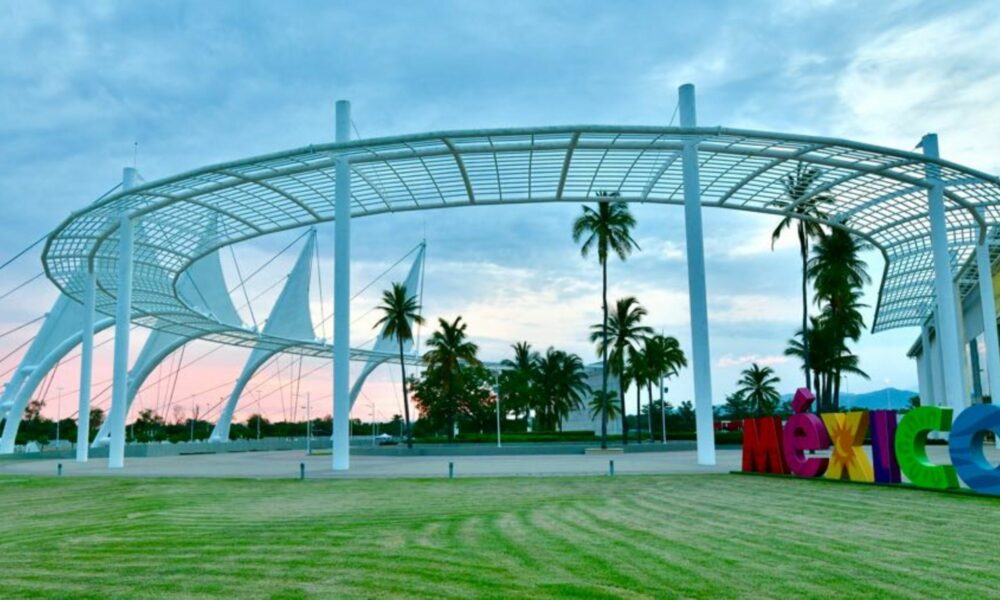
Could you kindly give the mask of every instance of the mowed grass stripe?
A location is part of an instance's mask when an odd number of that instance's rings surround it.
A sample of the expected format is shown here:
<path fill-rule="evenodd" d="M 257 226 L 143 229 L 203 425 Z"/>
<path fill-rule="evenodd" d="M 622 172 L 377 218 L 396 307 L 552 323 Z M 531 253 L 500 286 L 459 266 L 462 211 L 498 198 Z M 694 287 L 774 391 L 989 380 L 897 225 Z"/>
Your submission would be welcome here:
<path fill-rule="evenodd" d="M 991 596 L 1000 584 L 987 556 L 1000 532 L 1000 501 L 889 489 L 719 475 L 674 475 L 567 478 L 353 481 L 168 480 L 0 478 L 0 508 L 7 518 L 0 522 L 0 552 L 5 562 L 5 580 L 0 596 L 139 598 L 150 597 L 434 597 L 440 598 L 635 597 L 853 597 L 865 593 L 886 597 Z"/>
<path fill-rule="evenodd" d="M 802 508 L 811 504 L 811 489 L 805 489 L 795 505 L 782 507 L 775 503 L 787 517 L 776 521 L 768 507 L 746 507 L 741 511 L 744 517 L 736 526 L 753 535 L 739 536 L 720 536 L 710 531 L 700 540 L 703 546 L 736 549 L 736 556 L 756 556 L 761 558 L 758 564 L 774 564 L 764 555 L 779 547 L 788 554 L 800 556 L 808 564 L 829 578 L 843 578 L 845 570 L 856 564 L 864 564 L 866 569 L 870 570 L 872 585 L 878 587 L 890 583 L 890 589 L 896 593 L 905 593 L 910 567 L 907 561 L 884 560 L 881 545 L 883 540 L 858 541 L 856 532 L 865 530 L 886 507 L 882 506 L 874 513 L 867 514 L 854 510 L 851 504 L 828 505 L 829 522 L 816 526 L 815 509 L 805 513 Z M 716 500 L 707 500 L 680 529 L 699 529 L 698 519 L 706 515 L 715 515 L 726 512 L 729 507 Z M 869 551 L 871 555 L 859 561 L 859 554 Z"/>

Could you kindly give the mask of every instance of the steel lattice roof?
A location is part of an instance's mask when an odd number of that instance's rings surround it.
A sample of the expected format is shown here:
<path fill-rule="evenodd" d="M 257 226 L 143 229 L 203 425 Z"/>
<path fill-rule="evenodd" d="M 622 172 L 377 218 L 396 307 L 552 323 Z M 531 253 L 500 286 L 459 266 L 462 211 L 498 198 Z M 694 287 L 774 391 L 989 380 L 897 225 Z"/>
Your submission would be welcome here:
<path fill-rule="evenodd" d="M 550 202 L 593 202 L 598 191 L 617 191 L 626 202 L 683 204 L 680 151 L 685 140 L 698 138 L 702 205 L 778 215 L 786 214 L 783 179 L 801 164 L 821 169 L 821 174 L 802 202 L 822 193 L 836 198 L 821 223 L 845 227 L 882 252 L 886 263 L 873 331 L 921 324 L 935 304 L 927 195 L 933 172 L 944 185 L 951 267 L 963 294 L 975 286 L 977 273 L 971 257 L 978 239 L 1000 221 L 1000 179 L 970 168 L 908 152 L 837 139 L 720 128 L 569 126 L 557 127 L 440 132 L 312 146 L 203 168 L 114 194 L 72 214 L 49 238 L 42 258 L 49 278 L 69 296 L 82 299 L 82 272 L 92 260 L 98 282 L 97 311 L 114 315 L 119 215 L 126 210 L 135 218 L 133 321 L 186 334 L 198 333 L 220 342 L 248 346 L 262 339 L 256 331 L 228 327 L 188 306 L 177 294 L 177 278 L 194 260 L 224 245 L 334 219 L 335 159 L 345 154 L 351 161 L 352 217 L 443 207 Z M 298 352 L 329 355 L 329 347 L 319 341 L 298 344 Z M 285 348 L 290 340 L 273 340 Z"/>

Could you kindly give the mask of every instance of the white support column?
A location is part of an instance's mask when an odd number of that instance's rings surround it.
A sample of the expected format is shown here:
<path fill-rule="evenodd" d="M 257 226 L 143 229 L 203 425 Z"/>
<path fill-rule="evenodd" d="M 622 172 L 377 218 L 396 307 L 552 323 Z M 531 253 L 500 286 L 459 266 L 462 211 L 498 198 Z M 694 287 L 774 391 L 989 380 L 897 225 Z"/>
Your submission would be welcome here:
<path fill-rule="evenodd" d="M 992 266 L 990 257 L 989 238 L 976 246 L 976 258 L 979 275 L 980 300 L 982 310 L 984 337 L 986 352 L 986 364 L 989 386 L 989 391 L 994 403 L 1000 403 L 1000 343 L 998 343 L 997 316 L 992 276 Z"/>
<path fill-rule="evenodd" d="M 711 370 L 707 308 L 707 299 L 700 192 L 698 142 L 694 139 L 686 139 L 683 146 L 682 159 L 684 206 L 692 338 L 692 353 L 694 376 L 698 465 L 716 465 L 713 418 Z M 695 88 L 691 83 L 679 87 L 679 102 L 680 124 L 684 129 L 697 127 L 695 97 Z"/>
<path fill-rule="evenodd" d="M 928 406 L 933 404 L 932 398 L 934 397 L 935 391 L 934 373 L 935 369 L 934 364 L 935 357 L 930 344 L 929 332 L 930 324 L 926 322 L 921 329 L 921 344 L 922 350 L 920 359 L 923 376 L 920 382 L 920 388 L 919 395 L 922 406 Z"/>
<path fill-rule="evenodd" d="M 943 384 L 946 404 L 954 409 L 956 416 L 965 406 L 965 400 L 963 368 L 964 347 L 960 340 L 956 301 L 947 235 L 947 227 L 944 203 L 944 188 L 939 176 L 939 168 L 929 163 L 925 174 L 932 184 L 928 194 L 929 213 L 934 266 L 938 324 L 938 341 L 943 361 Z M 939 158 L 937 134 L 926 134 L 922 141 L 923 153 L 930 158 Z"/>
<path fill-rule="evenodd" d="M 333 289 L 334 303 L 333 437 L 332 444 L 332 469 L 337 470 L 348 470 L 350 465 L 350 428 L 349 415 L 351 406 L 349 376 L 350 342 L 350 232 L 351 198 L 350 165 L 348 158 L 342 156 L 337 159 L 335 179 L 335 245 Z M 343 143 L 350 140 L 350 103 L 344 100 L 336 102 L 336 143 Z"/>
<path fill-rule="evenodd" d="M 78 414 L 78 429 L 76 455 L 77 462 L 87 462 L 89 457 L 90 408 L 92 375 L 96 280 L 92 267 L 88 269 L 84 277 L 83 320 L 82 324 L 80 382 Z"/>
<path fill-rule="evenodd" d="M 118 273 L 113 368 L 112 402 L 109 417 L 110 429 L 109 468 L 124 468 L 125 427 L 127 414 L 129 346 L 133 268 L 133 225 L 129 214 L 121 214 L 119 222 L 119 242 Z M 128 190 L 135 186 L 136 172 L 134 168 L 125 168 L 123 175 L 123 189 Z"/>
<path fill-rule="evenodd" d="M 944 361 L 942 355 L 942 351 L 939 321 L 936 310 L 933 319 L 934 324 L 935 336 L 932 355 L 933 367 L 933 374 L 935 382 L 934 395 L 934 406 L 948 407 L 944 373 Z"/>

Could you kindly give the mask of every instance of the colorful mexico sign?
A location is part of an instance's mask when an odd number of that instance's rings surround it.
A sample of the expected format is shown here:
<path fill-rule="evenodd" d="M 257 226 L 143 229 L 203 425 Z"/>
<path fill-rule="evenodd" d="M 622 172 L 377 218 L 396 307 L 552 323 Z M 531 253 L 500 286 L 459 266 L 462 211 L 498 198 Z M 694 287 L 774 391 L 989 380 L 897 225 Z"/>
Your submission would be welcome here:
<path fill-rule="evenodd" d="M 862 411 L 816 415 L 808 412 L 815 398 L 809 390 L 801 388 L 796 392 L 792 405 L 794 413 L 783 426 L 779 416 L 744 420 L 742 471 L 792 475 L 807 478 L 821 477 L 886 484 L 899 484 L 904 474 L 915 486 L 934 489 L 960 488 L 959 478 L 975 491 L 985 494 L 1000 495 L 1000 467 L 994 468 L 984 455 L 984 437 L 988 431 L 1000 436 L 1000 405 L 975 405 L 964 409 L 952 423 L 953 409 L 929 406 L 909 410 L 897 423 L 897 412 L 889 410 Z M 949 432 L 949 449 L 951 464 L 933 464 L 926 454 L 926 441 L 930 432 Z M 863 446 L 868 433 L 871 437 L 872 459 L 868 458 Z M 807 452 L 829 450 L 829 457 L 808 456 Z"/>

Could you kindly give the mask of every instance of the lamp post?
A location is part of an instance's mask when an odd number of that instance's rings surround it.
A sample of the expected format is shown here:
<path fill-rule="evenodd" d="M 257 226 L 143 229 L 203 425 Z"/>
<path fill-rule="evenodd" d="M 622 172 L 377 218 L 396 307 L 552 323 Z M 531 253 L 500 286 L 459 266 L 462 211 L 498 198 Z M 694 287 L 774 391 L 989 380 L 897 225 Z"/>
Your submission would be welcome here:
<path fill-rule="evenodd" d="M 494 388 L 496 400 L 496 417 L 497 439 L 497 448 L 502 448 L 501 433 L 501 404 L 499 378 L 499 371 L 494 372 L 495 388 Z"/>
<path fill-rule="evenodd" d="M 199 416 L 200 406 L 193 402 L 195 396 L 192 396 L 192 413 L 193 417 L 191 420 L 190 438 L 190 442 L 193 443 L 194 439 L 195 425 Z"/>
<path fill-rule="evenodd" d="M 660 397 L 661 419 L 661 423 L 662 443 L 666 445 L 667 439 L 666 431 L 665 408 L 664 394 L 668 392 L 668 388 L 662 385 L 663 380 L 661 376 L 660 381 Z"/>
<path fill-rule="evenodd" d="M 56 431 L 56 448 L 58 449 L 60 442 L 61 400 L 63 390 L 62 386 L 57 389 L 57 408 Z"/>
<path fill-rule="evenodd" d="M 258 411 L 256 427 L 257 431 L 257 440 L 260 441 L 261 437 L 261 422 L 262 418 L 261 399 L 261 394 L 260 390 L 256 390 L 256 403 Z"/>
<path fill-rule="evenodd" d="M 312 423 L 311 420 L 311 397 L 307 391 L 306 398 L 306 403 L 305 407 L 306 413 L 306 450 L 307 456 L 311 454 Z"/>

